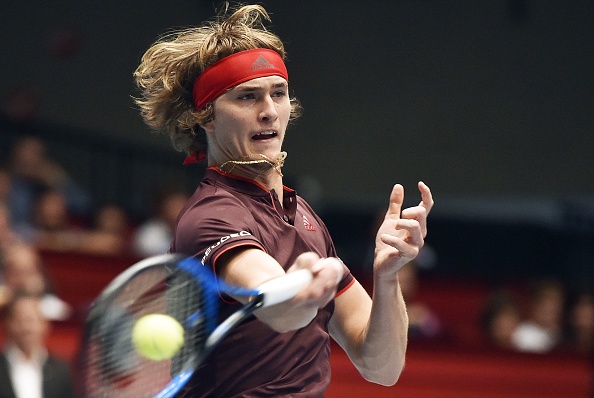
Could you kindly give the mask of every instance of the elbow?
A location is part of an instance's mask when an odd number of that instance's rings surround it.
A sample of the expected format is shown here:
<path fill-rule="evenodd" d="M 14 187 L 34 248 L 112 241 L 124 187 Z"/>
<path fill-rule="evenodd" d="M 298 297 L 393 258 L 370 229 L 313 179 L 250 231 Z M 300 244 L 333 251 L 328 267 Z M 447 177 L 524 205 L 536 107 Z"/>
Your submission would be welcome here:
<path fill-rule="evenodd" d="M 395 385 L 399 379 L 400 375 L 401 375 L 401 371 L 390 371 L 389 374 L 366 374 L 362 373 L 362 377 L 369 382 L 388 387 Z"/>
<path fill-rule="evenodd" d="M 370 382 L 384 386 L 392 386 L 396 384 L 400 377 L 404 369 L 405 361 L 405 355 L 399 355 L 385 360 L 382 360 L 378 357 L 364 361 L 357 367 L 362 377 L 369 382 Z"/>
<path fill-rule="evenodd" d="M 310 310 L 308 311 L 302 311 L 299 313 L 293 313 L 292 316 L 280 316 L 280 314 L 268 313 L 264 313 L 256 314 L 260 320 L 268 325 L 272 329 L 278 333 L 284 333 L 300 329 L 306 327 L 312 322 L 318 312 L 314 310 Z"/>
<path fill-rule="evenodd" d="M 311 323 L 311 320 L 306 322 L 266 322 L 269 327 L 278 333 L 285 333 L 297 330 L 305 327 Z"/>

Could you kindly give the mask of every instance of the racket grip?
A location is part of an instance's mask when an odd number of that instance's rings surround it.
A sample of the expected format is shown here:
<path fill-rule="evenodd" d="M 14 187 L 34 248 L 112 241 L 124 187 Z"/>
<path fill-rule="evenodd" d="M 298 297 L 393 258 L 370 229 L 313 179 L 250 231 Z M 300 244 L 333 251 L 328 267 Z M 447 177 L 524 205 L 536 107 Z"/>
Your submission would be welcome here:
<path fill-rule="evenodd" d="M 264 294 L 264 298 L 262 308 L 270 306 L 292 299 L 301 289 L 312 281 L 314 275 L 307 269 L 301 269 L 299 270 L 271 280 L 259 286 L 258 291 Z"/>

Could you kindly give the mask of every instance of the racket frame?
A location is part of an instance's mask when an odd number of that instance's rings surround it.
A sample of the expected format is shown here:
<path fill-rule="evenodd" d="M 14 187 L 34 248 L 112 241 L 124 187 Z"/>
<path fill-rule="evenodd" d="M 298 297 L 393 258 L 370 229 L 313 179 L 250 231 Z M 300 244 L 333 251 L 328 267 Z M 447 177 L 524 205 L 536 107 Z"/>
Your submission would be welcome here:
<path fill-rule="evenodd" d="M 263 284 L 256 289 L 245 289 L 232 287 L 219 280 L 215 280 L 221 293 L 233 292 L 250 298 L 248 302 L 217 326 L 210 332 L 200 353 L 184 363 L 183 370 L 172 378 L 169 382 L 154 398 L 172 398 L 184 387 L 191 378 L 195 370 L 208 356 L 212 351 L 227 335 L 235 326 L 243 321 L 259 309 L 271 306 L 288 300 L 295 296 L 301 288 L 311 281 L 313 277 L 309 270 L 303 269 L 272 280 Z M 164 266 L 178 267 L 200 280 L 202 271 L 195 267 L 204 266 L 196 260 L 176 254 L 163 254 L 144 259 L 134 264 L 114 278 L 110 284 L 106 287 L 94 301 L 87 317 L 82 348 L 83 352 L 91 334 L 90 325 L 96 324 L 108 310 L 113 299 L 120 291 L 126 287 L 128 281 L 151 267 Z M 85 363 L 81 363 L 82 370 Z"/>

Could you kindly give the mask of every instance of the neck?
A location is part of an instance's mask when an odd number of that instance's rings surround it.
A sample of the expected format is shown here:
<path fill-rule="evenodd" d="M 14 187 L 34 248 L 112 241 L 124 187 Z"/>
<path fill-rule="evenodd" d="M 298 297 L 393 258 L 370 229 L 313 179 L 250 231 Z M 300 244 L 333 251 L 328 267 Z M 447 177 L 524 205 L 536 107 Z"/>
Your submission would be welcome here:
<path fill-rule="evenodd" d="M 270 190 L 274 190 L 278 197 L 279 203 L 280 201 L 281 206 L 283 206 L 283 184 L 282 177 L 281 177 L 275 173 L 275 176 L 274 176 L 266 182 L 259 180 L 258 182 L 262 183 L 265 186 Z"/>
<path fill-rule="evenodd" d="M 228 160 L 216 166 L 220 170 L 226 173 L 232 174 L 254 180 L 263 185 L 269 190 L 274 189 L 280 195 L 282 195 L 282 179 L 283 175 L 281 171 L 286 156 L 286 152 L 281 152 L 275 159 L 271 159 L 265 156 L 260 154 L 247 157 L 241 160 Z"/>
<path fill-rule="evenodd" d="M 34 359 L 38 359 L 43 354 L 44 350 L 42 347 L 29 345 L 30 344 L 16 344 L 15 342 L 14 346 L 26 360 L 30 361 Z"/>
<path fill-rule="evenodd" d="M 266 170 L 264 170 L 265 166 L 261 165 L 237 165 L 228 163 L 217 167 L 217 168 L 224 173 L 231 174 L 251 180 L 253 180 L 267 189 L 270 190 L 274 189 L 278 195 L 282 195 L 283 185 L 283 181 L 282 176 L 275 170 L 268 166 Z"/>

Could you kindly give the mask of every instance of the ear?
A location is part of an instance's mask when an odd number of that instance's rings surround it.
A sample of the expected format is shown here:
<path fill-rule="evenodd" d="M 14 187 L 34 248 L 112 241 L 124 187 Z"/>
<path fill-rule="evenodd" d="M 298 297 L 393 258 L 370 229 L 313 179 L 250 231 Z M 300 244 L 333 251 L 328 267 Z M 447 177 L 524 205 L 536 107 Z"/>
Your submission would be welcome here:
<path fill-rule="evenodd" d="M 211 120 L 203 124 L 199 124 L 199 125 L 207 134 L 211 134 L 215 132 L 214 120 Z"/>

